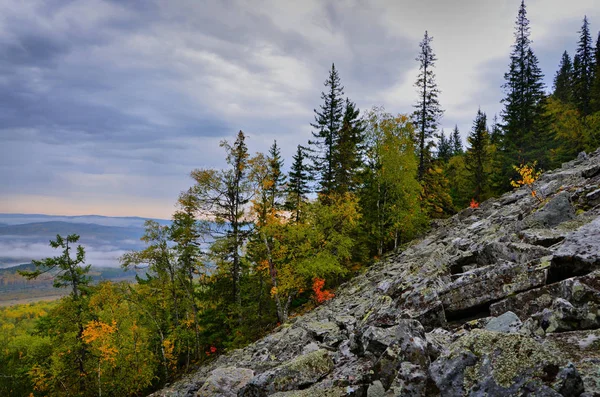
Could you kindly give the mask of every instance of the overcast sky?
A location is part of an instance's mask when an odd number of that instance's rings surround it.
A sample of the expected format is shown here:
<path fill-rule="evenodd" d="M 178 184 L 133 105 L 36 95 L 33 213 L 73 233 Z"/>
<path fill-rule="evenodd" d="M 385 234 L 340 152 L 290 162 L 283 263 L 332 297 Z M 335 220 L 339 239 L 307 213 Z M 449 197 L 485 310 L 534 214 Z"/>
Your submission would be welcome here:
<path fill-rule="evenodd" d="M 224 166 L 224 155 L 217 143 L 223 139 L 232 140 L 240 128 L 247 133 L 250 152 L 263 151 L 277 138 L 288 164 L 297 144 L 303 144 L 309 139 L 313 110 L 321 104 L 320 93 L 332 61 L 337 65 L 346 94 L 363 110 L 379 104 L 394 113 L 410 112 L 417 96 L 414 86 L 418 65 L 415 59 L 425 29 L 434 37 L 432 45 L 438 59 L 436 72 L 445 114 L 441 122 L 447 133 L 456 123 L 465 137 L 479 106 L 491 117 L 501 109 L 503 74 L 507 70 L 519 0 L 468 0 L 374 1 L 193 0 L 153 1 L 146 0 L 80 1 L 58 0 L 0 0 L 0 212 L 123 215 L 170 218 L 178 193 L 192 184 L 189 173 L 194 168 Z M 531 0 L 527 2 L 535 54 L 539 57 L 549 91 L 562 51 L 573 53 L 584 13 L 588 15 L 594 40 L 600 27 L 600 9 L 596 0 Z"/>

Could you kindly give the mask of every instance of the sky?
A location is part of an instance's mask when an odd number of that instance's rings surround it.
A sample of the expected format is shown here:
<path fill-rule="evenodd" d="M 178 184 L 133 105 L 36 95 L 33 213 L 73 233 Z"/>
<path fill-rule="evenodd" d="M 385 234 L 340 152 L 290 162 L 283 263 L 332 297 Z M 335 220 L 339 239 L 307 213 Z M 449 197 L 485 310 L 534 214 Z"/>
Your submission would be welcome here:
<path fill-rule="evenodd" d="M 479 107 L 491 117 L 501 109 L 503 75 L 507 70 L 519 0 L 404 1 L 400 0 L 285 1 L 281 0 L 162 0 L 0 0 L 0 213 L 89 214 L 170 218 L 179 193 L 193 184 L 189 174 L 194 168 L 220 168 L 226 164 L 220 140 L 233 141 L 238 130 L 246 132 L 249 152 L 265 151 L 276 138 L 288 165 L 297 145 L 307 143 L 324 82 L 333 61 L 339 71 L 345 94 L 363 110 L 380 105 L 392 113 L 410 113 L 416 100 L 417 52 L 425 30 L 433 37 L 432 47 L 437 56 L 436 73 L 444 115 L 440 125 L 448 133 L 456 124 L 465 138 Z M 583 16 L 587 14 L 594 40 L 600 27 L 600 8 L 595 0 L 560 1 L 556 0 L 529 0 L 527 6 L 533 44 L 549 90 L 563 50 L 574 52 Z"/>

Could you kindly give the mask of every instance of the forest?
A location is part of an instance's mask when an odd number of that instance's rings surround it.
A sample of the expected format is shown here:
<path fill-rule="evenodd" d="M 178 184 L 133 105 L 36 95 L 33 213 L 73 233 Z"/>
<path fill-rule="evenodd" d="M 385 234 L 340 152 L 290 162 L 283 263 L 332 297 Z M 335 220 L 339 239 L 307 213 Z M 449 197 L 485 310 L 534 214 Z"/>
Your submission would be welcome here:
<path fill-rule="evenodd" d="M 543 75 L 532 47 L 525 3 L 521 3 L 515 25 L 514 40 L 503 87 L 503 111 L 490 119 L 482 109 L 473 109 L 474 120 L 464 145 L 457 126 L 449 135 L 438 128 L 444 111 L 439 99 L 440 88 L 436 83 L 433 38 L 425 31 L 416 60 L 419 66 L 413 110 L 395 114 L 379 107 L 361 111 L 345 93 L 340 72 L 333 63 L 326 78 L 320 104 L 314 112 L 312 139 L 297 148 L 292 159 L 283 159 L 277 142 L 273 142 L 267 153 L 248 153 L 244 131 L 219 145 L 227 164 L 225 169 L 192 169 L 190 187 L 179 195 L 170 226 L 147 220 L 144 238 L 145 249 L 126 253 L 121 259 L 123 270 L 147 269 L 136 283 L 112 282 L 91 283 L 84 247 L 79 245 L 77 235 L 61 236 L 50 242 L 58 256 L 33 262 L 36 267 L 21 274 L 33 280 L 52 269 L 55 287 L 67 289 L 68 295 L 57 301 L 0 308 L 0 395 L 23 396 L 102 396 L 144 396 L 225 352 L 249 344 L 295 317 L 334 297 L 338 287 L 392 250 L 400 249 L 426 231 L 433 220 L 443 218 L 535 179 L 541 170 L 548 170 L 600 146 L 600 32 L 594 44 L 587 17 L 576 34 L 577 53 L 557 55 L 558 68 L 551 88 L 544 86 Z"/>

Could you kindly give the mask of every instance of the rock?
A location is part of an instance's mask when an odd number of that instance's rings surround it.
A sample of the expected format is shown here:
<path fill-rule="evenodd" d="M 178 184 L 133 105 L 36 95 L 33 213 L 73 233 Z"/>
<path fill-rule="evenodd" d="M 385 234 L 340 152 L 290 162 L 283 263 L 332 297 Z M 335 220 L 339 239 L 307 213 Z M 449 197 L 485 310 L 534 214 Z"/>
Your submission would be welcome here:
<path fill-rule="evenodd" d="M 527 290 L 545 284 L 547 269 L 527 265 L 505 262 L 496 265 L 477 269 L 464 275 L 453 282 L 440 292 L 440 297 L 446 311 L 446 316 L 450 317 L 449 312 L 459 312 L 458 317 L 462 311 L 480 306 L 488 302 L 496 301 L 516 292 Z M 456 313 L 453 317 L 457 317 Z"/>
<path fill-rule="evenodd" d="M 395 378 L 390 387 L 390 390 L 394 396 L 402 397 L 421 396 L 428 396 L 439 395 L 439 391 L 432 381 L 430 379 L 427 369 L 409 362 L 402 362 Z"/>
<path fill-rule="evenodd" d="M 343 339 L 338 326 L 335 322 L 327 321 L 312 321 L 300 325 L 305 329 L 311 334 L 312 338 L 316 340 L 324 343 L 331 346 L 337 346 Z"/>
<path fill-rule="evenodd" d="M 348 388 L 344 388 L 338 387 L 329 388 L 319 387 L 319 384 L 308 389 L 302 390 L 298 390 L 283 392 L 278 392 L 270 395 L 270 397 L 344 397 L 350 395 Z"/>
<path fill-rule="evenodd" d="M 524 219 L 525 224 L 531 227 L 554 227 L 564 222 L 575 218 L 575 209 L 571 203 L 570 199 L 570 195 L 566 190 L 557 194 L 542 208 Z"/>
<path fill-rule="evenodd" d="M 543 344 L 549 345 L 551 349 L 561 351 L 564 356 L 572 363 L 579 373 L 583 381 L 584 388 L 586 392 L 593 396 L 600 395 L 600 330 L 566 332 L 557 334 L 549 334 Z"/>
<path fill-rule="evenodd" d="M 594 206 L 600 204 L 600 188 L 586 194 L 585 199 L 586 204 L 590 206 Z"/>
<path fill-rule="evenodd" d="M 367 397 L 384 397 L 386 396 L 386 392 L 381 382 L 377 380 L 367 388 Z"/>
<path fill-rule="evenodd" d="M 600 268 L 600 217 L 597 217 L 591 222 L 568 234 L 563 243 L 554 254 L 549 271 L 549 277 L 552 281 L 556 281 L 570 277 L 586 274 Z"/>
<path fill-rule="evenodd" d="M 332 371 L 334 364 L 327 350 L 321 349 L 316 351 L 300 356 L 280 366 L 256 376 L 246 384 L 246 386 L 239 391 L 238 396 L 243 397 L 260 397 L 269 395 L 279 391 L 285 391 L 305 388 L 317 382 L 326 375 Z"/>
<path fill-rule="evenodd" d="M 239 390 L 247 384 L 254 376 L 254 371 L 249 369 L 232 367 L 228 367 L 224 368 L 218 368 L 214 370 L 195 396 L 200 397 L 236 397 Z"/>
<path fill-rule="evenodd" d="M 523 241 L 530 244 L 537 245 L 545 247 L 550 247 L 564 240 L 566 234 L 556 229 L 528 229 L 521 232 L 521 234 Z"/>
<path fill-rule="evenodd" d="M 514 312 L 509 311 L 499 316 L 492 318 L 485 327 L 486 330 L 490 331 L 508 333 L 513 333 L 518 332 L 522 325 L 522 323 L 518 316 Z"/>
<path fill-rule="evenodd" d="M 483 395 L 497 396 L 504 395 L 534 395 L 561 396 L 560 391 L 573 390 L 581 376 L 575 371 L 570 371 L 569 363 L 554 351 L 525 336 L 518 334 L 506 334 L 477 329 L 459 339 L 450 346 L 449 352 L 442 355 L 430 366 L 430 373 L 438 388 L 444 391 L 444 396 Z"/>

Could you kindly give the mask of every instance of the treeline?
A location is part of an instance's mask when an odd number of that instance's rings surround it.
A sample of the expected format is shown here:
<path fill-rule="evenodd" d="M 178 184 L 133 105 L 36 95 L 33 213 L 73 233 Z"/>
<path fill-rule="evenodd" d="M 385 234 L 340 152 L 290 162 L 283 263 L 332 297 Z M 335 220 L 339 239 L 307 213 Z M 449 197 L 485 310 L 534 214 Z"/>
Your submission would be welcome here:
<path fill-rule="evenodd" d="M 0 393 L 14 395 L 143 395 L 226 350 L 243 346 L 297 315 L 334 296 L 335 288 L 379 257 L 421 234 L 433 218 L 442 218 L 510 189 L 516 166 L 537 162 L 538 168 L 548 169 L 598 146 L 598 46 L 593 51 L 586 19 L 574 62 L 564 55 L 552 95 L 546 94 L 538 61 L 531 46 L 525 3 L 520 4 L 509 68 L 505 75 L 503 112 L 489 123 L 486 114 L 479 108 L 464 146 L 457 126 L 448 136 L 438 128 L 443 113 L 434 71 L 437 60 L 427 31 L 419 47 L 416 109 L 409 114 L 392 114 L 378 107 L 362 112 L 345 94 L 338 71 L 333 64 L 325 81 L 321 104 L 314 112 L 311 140 L 297 147 L 293 158 L 286 162 L 276 141 L 266 153 L 248 153 L 245 134 L 240 130 L 233 142 L 223 141 L 221 147 L 227 166 L 222 169 L 198 169 L 191 172 L 192 185 L 179 196 L 170 227 L 147 221 L 144 250 L 123 255 L 122 264 L 125 269 L 146 268 L 146 276 L 138 277 L 137 284 L 113 283 L 89 284 L 83 248 L 74 248 L 79 236 L 58 237 L 51 244 L 62 254 L 36 263 L 39 270 L 24 274 L 35 279 L 46 268 L 56 269 L 55 285 L 68 287 L 71 293 L 23 331 L 18 322 L 4 335 L 1 368 L 9 369 L 0 376 Z"/>
<path fill-rule="evenodd" d="M 524 2 L 521 3 L 515 27 L 515 42 L 511 54 L 509 68 L 505 75 L 503 109 L 499 120 L 495 115 L 490 125 L 485 113 L 478 109 L 471 130 L 467 138 L 467 149 L 464 154 L 458 143 L 460 136 L 457 126 L 448 137 L 442 131 L 437 141 L 437 160 L 440 168 L 448 180 L 453 204 L 459 208 L 468 205 L 473 199 L 478 202 L 505 192 L 510 189 L 509 181 L 517 176 L 514 166 L 535 163 L 539 169 L 549 170 L 577 157 L 580 152 L 594 150 L 600 146 L 600 31 L 594 45 L 588 19 L 584 17 L 573 58 L 565 51 L 560 60 L 559 69 L 554 76 L 554 86 L 551 95 L 546 94 L 541 70 L 530 39 L 530 26 Z"/>

